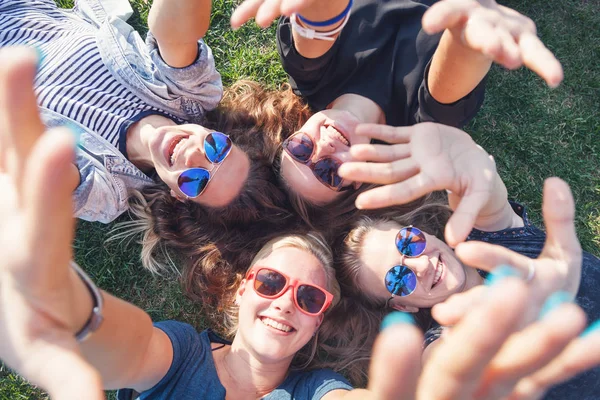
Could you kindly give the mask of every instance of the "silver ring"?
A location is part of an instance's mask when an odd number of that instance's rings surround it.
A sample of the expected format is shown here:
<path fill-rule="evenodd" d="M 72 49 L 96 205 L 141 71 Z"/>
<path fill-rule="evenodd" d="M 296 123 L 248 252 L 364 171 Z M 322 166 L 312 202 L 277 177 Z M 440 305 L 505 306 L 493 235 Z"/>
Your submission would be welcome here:
<path fill-rule="evenodd" d="M 528 263 L 528 273 L 525 279 L 525 282 L 528 283 L 532 281 L 534 279 L 535 275 L 535 265 L 533 261 L 533 260 L 530 259 Z"/>

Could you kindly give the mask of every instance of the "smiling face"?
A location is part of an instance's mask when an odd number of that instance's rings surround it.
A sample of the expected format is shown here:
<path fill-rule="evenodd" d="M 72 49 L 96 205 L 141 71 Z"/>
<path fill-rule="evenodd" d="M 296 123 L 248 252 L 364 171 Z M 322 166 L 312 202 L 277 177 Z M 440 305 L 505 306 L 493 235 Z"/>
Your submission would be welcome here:
<path fill-rule="evenodd" d="M 238 147 L 233 145 L 229 154 L 218 167 L 210 162 L 205 156 L 204 140 L 212 131 L 196 124 L 162 126 L 153 132 L 148 142 L 151 158 L 155 169 L 160 178 L 170 187 L 172 195 L 185 202 L 186 197 L 178 187 L 177 180 L 182 171 L 191 168 L 204 168 L 211 172 L 211 180 L 201 196 L 188 200 L 212 207 L 223 207 L 232 202 L 238 195 L 242 189 L 247 179 L 250 167 L 250 161 L 246 154 Z"/>
<path fill-rule="evenodd" d="M 356 126 L 361 122 L 353 114 L 347 111 L 330 109 L 315 114 L 306 122 L 300 130 L 311 138 L 315 147 L 310 160 L 314 163 L 325 157 L 334 157 L 343 163 L 352 160 L 350 153 L 350 146 L 354 144 L 368 143 L 369 139 L 363 136 L 358 136 L 354 134 Z M 306 165 L 293 159 L 287 152 L 282 150 L 280 174 L 291 189 L 305 199 L 313 203 L 322 205 L 332 202 L 342 194 L 322 184 L 315 176 L 310 168 Z M 353 185 L 352 181 L 343 180 L 342 187 Z"/>
<path fill-rule="evenodd" d="M 462 291 L 465 287 L 467 280 L 467 269 L 456 257 L 452 249 L 436 237 L 423 232 L 426 238 L 426 247 L 422 255 L 415 257 L 404 257 L 404 265 L 410 268 L 417 276 L 417 286 L 413 293 L 403 297 L 395 296 L 388 305 L 402 311 L 416 312 L 420 308 L 429 308 L 436 304 L 445 300 L 451 295 Z M 392 296 L 384 284 L 384 279 L 389 269 L 397 265 L 402 265 L 402 254 L 396 249 L 395 242 L 396 236 L 402 227 L 395 222 L 379 223 L 365 235 L 361 249 L 360 260 L 363 266 L 360 270 L 359 277 L 362 287 L 371 297 L 379 299 L 382 303 Z"/>
<path fill-rule="evenodd" d="M 290 287 L 279 297 L 272 299 L 263 298 L 253 290 L 253 280 L 243 280 L 238 290 L 236 300 L 239 305 L 239 320 L 238 329 L 235 340 L 239 343 L 256 358 L 265 362 L 274 362 L 291 361 L 296 353 L 309 341 L 322 322 L 323 314 L 316 316 L 310 316 L 302 312 L 296 307 L 293 296 L 294 290 Z M 281 272 L 292 278 L 311 284 L 326 288 L 327 284 L 326 274 L 320 261 L 310 252 L 293 247 L 279 247 L 264 258 L 257 260 L 255 264 Z"/>

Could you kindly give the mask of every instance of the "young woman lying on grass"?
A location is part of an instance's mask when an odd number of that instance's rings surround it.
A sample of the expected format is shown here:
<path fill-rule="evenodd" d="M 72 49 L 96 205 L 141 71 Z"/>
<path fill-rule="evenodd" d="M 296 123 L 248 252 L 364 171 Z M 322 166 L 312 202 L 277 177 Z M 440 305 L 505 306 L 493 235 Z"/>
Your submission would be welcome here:
<path fill-rule="evenodd" d="M 555 178 L 547 179 L 544 189 L 543 215 L 547 234 L 532 225 L 523 205 L 508 201 L 506 188 L 496 170 L 494 160 L 465 133 L 457 129 L 437 124 L 421 124 L 408 128 L 397 128 L 369 125 L 360 127 L 358 132 L 372 135 L 391 144 L 357 146 L 351 150 L 357 159 L 371 161 L 344 164 L 339 174 L 385 186 L 363 193 L 357 200 L 362 208 L 374 208 L 407 202 L 435 190 L 448 190 L 448 205 L 440 202 L 427 203 L 409 213 L 399 212 L 393 208 L 364 212 L 351 223 L 351 231 L 345 236 L 340 256 L 340 275 L 354 295 L 362 297 L 372 307 L 384 310 L 389 308 L 419 314 L 425 329 L 432 327 L 428 309 L 454 295 L 482 285 L 490 267 L 505 264 L 511 265 L 515 274 L 525 278 L 534 296 L 544 298 L 557 290 L 562 301 L 575 301 L 584 309 L 591 322 L 600 319 L 600 259 L 581 250 L 574 227 L 574 202 L 567 183 Z M 547 399 L 594 399 L 600 392 L 600 369 L 595 369 L 569 382 L 551 390 Z M 427 345 L 440 337 L 442 329 L 437 324 L 426 333 Z M 538 315 L 540 309 L 532 304 L 527 315 L 531 320 Z M 452 325 L 452 319 L 441 318 L 434 312 L 433 316 L 442 324 Z M 460 302 L 451 301 L 449 307 Z"/>
<path fill-rule="evenodd" d="M 39 50 L 35 90 L 43 116 L 29 122 L 36 125 L 43 123 L 48 127 L 68 125 L 80 135 L 78 155 L 68 174 L 74 194 L 76 216 L 93 221 L 110 222 L 128 208 L 128 198 L 131 190 L 140 190 L 159 219 L 163 215 L 219 224 L 254 222 L 262 218 L 281 219 L 284 196 L 276 187 L 270 167 L 273 149 L 268 136 L 279 132 L 261 132 L 261 126 L 269 123 L 255 117 L 233 100 L 212 112 L 222 98 L 222 85 L 211 51 L 201 39 L 209 27 L 211 0 L 180 0 L 176 7 L 163 0 L 154 0 L 149 16 L 149 32 L 146 42 L 125 22 L 131 11 L 128 1 L 76 0 L 74 10 L 59 9 L 53 0 L 15 1 L 0 0 L 0 46 L 25 45 Z M 11 56 L 11 52 L 3 52 L 3 60 Z"/>
<path fill-rule="evenodd" d="M 296 355 L 303 351 L 321 325 L 327 323 L 325 312 L 337 302 L 338 290 L 328 250 L 316 236 L 294 236 L 275 239 L 259 253 L 235 293 L 238 311 L 234 341 L 228 343 L 210 331 L 199 333 L 187 324 L 171 321 L 153 324 L 147 314 L 133 305 L 98 290 L 90 279 L 71 262 L 73 231 L 71 186 L 67 175 L 74 153 L 75 141 L 71 133 L 64 129 L 46 133 L 36 142 L 40 126 L 29 125 L 23 115 L 11 112 L 7 87 L 0 84 L 0 120 L 4 122 L 0 134 L 0 190 L 4 194 L 0 206 L 0 249 L 3 259 L 0 271 L 0 360 L 58 399 L 103 399 L 102 388 L 132 388 L 141 393 L 139 398 L 224 399 L 270 398 L 275 399 L 469 399 L 475 396 L 489 400 L 508 393 L 531 400 L 554 382 L 600 362 L 600 335 L 594 332 L 578 339 L 586 321 L 582 312 L 576 305 L 563 305 L 521 332 L 526 306 L 544 301 L 519 279 L 499 279 L 471 314 L 457 316 L 452 333 L 434 352 L 421 374 L 420 359 L 422 334 L 399 313 L 387 319 L 375 347 L 368 389 L 353 390 L 341 375 L 322 369 L 298 371 L 292 368 Z M 544 344 L 542 353 L 533 352 L 532 341 Z M 127 399 L 131 391 L 123 390 L 118 397 Z M 500 374 L 507 367 L 511 374 Z"/>
<path fill-rule="evenodd" d="M 494 61 L 510 69 L 524 65 L 536 72 L 551 86 L 557 86 L 563 77 L 561 65 L 537 37 L 535 25 L 530 19 L 492 0 L 396 1 L 362 0 L 302 1 L 290 0 L 260 1 L 246 0 L 234 13 L 231 20 L 235 28 L 254 16 L 259 25 L 266 26 L 280 14 L 288 15 L 279 21 L 277 37 L 281 59 L 295 93 L 305 98 L 317 113 L 284 142 L 279 162 L 280 177 L 297 211 L 313 224 L 315 215 L 328 214 L 362 184 L 348 176 L 343 178 L 336 172 L 340 164 L 352 160 L 350 145 L 370 142 L 373 138 L 366 135 L 354 135 L 357 123 L 385 123 L 392 126 L 408 126 L 419 122 L 430 121 L 461 127 L 473 118 L 482 104 L 484 95 L 484 78 Z"/>

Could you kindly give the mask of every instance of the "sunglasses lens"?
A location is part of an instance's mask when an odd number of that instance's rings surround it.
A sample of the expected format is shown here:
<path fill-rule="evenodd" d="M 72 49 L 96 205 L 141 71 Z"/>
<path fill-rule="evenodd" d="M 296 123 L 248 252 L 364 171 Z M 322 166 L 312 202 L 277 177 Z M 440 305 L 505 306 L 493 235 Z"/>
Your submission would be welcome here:
<path fill-rule="evenodd" d="M 217 164 L 221 163 L 230 151 L 232 146 L 232 142 L 228 136 L 222 133 L 218 132 L 213 132 L 206 137 L 204 141 L 204 148 L 207 159 L 213 164 Z"/>
<path fill-rule="evenodd" d="M 416 257 L 420 255 L 424 252 L 426 245 L 426 240 L 425 236 L 422 231 L 417 228 L 413 227 L 407 227 L 400 230 L 396 237 L 396 244 L 398 251 L 406 256 L 411 257 Z"/>
<path fill-rule="evenodd" d="M 272 270 L 266 269 L 261 269 L 257 274 L 254 280 L 254 288 L 256 292 L 264 296 L 275 296 L 281 292 L 284 288 L 286 286 L 287 280 L 284 276 L 277 272 Z"/>
<path fill-rule="evenodd" d="M 314 173 L 317 178 L 322 182 L 331 187 L 337 188 L 342 184 L 342 179 L 337 173 L 339 167 L 341 163 L 335 159 L 331 158 L 323 158 L 318 161 L 314 166 Z"/>
<path fill-rule="evenodd" d="M 385 277 L 385 284 L 388 291 L 393 294 L 399 296 L 406 296 L 412 293 L 416 289 L 417 281 L 416 276 L 412 270 L 404 266 L 393 266 L 387 273 Z"/>
<path fill-rule="evenodd" d="M 180 189 L 186 196 L 191 197 L 196 197 L 200 195 L 205 188 L 208 183 L 210 175 L 206 169 L 198 168 L 192 168 L 184 171 L 179 175 L 178 180 L 178 185 Z"/>
<path fill-rule="evenodd" d="M 300 162 L 305 163 L 309 160 L 313 152 L 314 144 L 310 137 L 303 133 L 297 133 L 286 140 L 285 147 L 289 154 L 296 160 Z"/>
<path fill-rule="evenodd" d="M 316 314 L 320 312 L 324 305 L 326 300 L 326 296 L 324 292 L 320 289 L 316 287 L 308 285 L 299 285 L 297 291 L 297 302 L 301 309 L 311 314 Z"/>

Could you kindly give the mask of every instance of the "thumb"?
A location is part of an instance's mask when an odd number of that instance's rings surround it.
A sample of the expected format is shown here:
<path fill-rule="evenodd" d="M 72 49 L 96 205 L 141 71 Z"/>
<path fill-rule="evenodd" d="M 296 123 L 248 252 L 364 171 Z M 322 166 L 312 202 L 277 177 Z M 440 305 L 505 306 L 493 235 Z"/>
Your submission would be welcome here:
<path fill-rule="evenodd" d="M 409 400 L 414 399 L 421 368 L 421 353 L 423 338 L 418 328 L 412 324 L 413 318 L 409 314 L 400 312 L 393 312 L 388 314 L 382 323 L 382 330 L 375 342 L 369 373 L 369 381 L 368 390 L 373 394 L 373 398 L 379 400 L 396 399 Z"/>
<path fill-rule="evenodd" d="M 60 352 L 52 362 L 56 367 L 51 368 L 47 389 L 52 399 L 63 400 L 79 400 L 83 398 L 87 400 L 101 400 L 105 399 L 102 382 L 99 372 L 84 360 L 79 354 L 72 352 Z"/>

